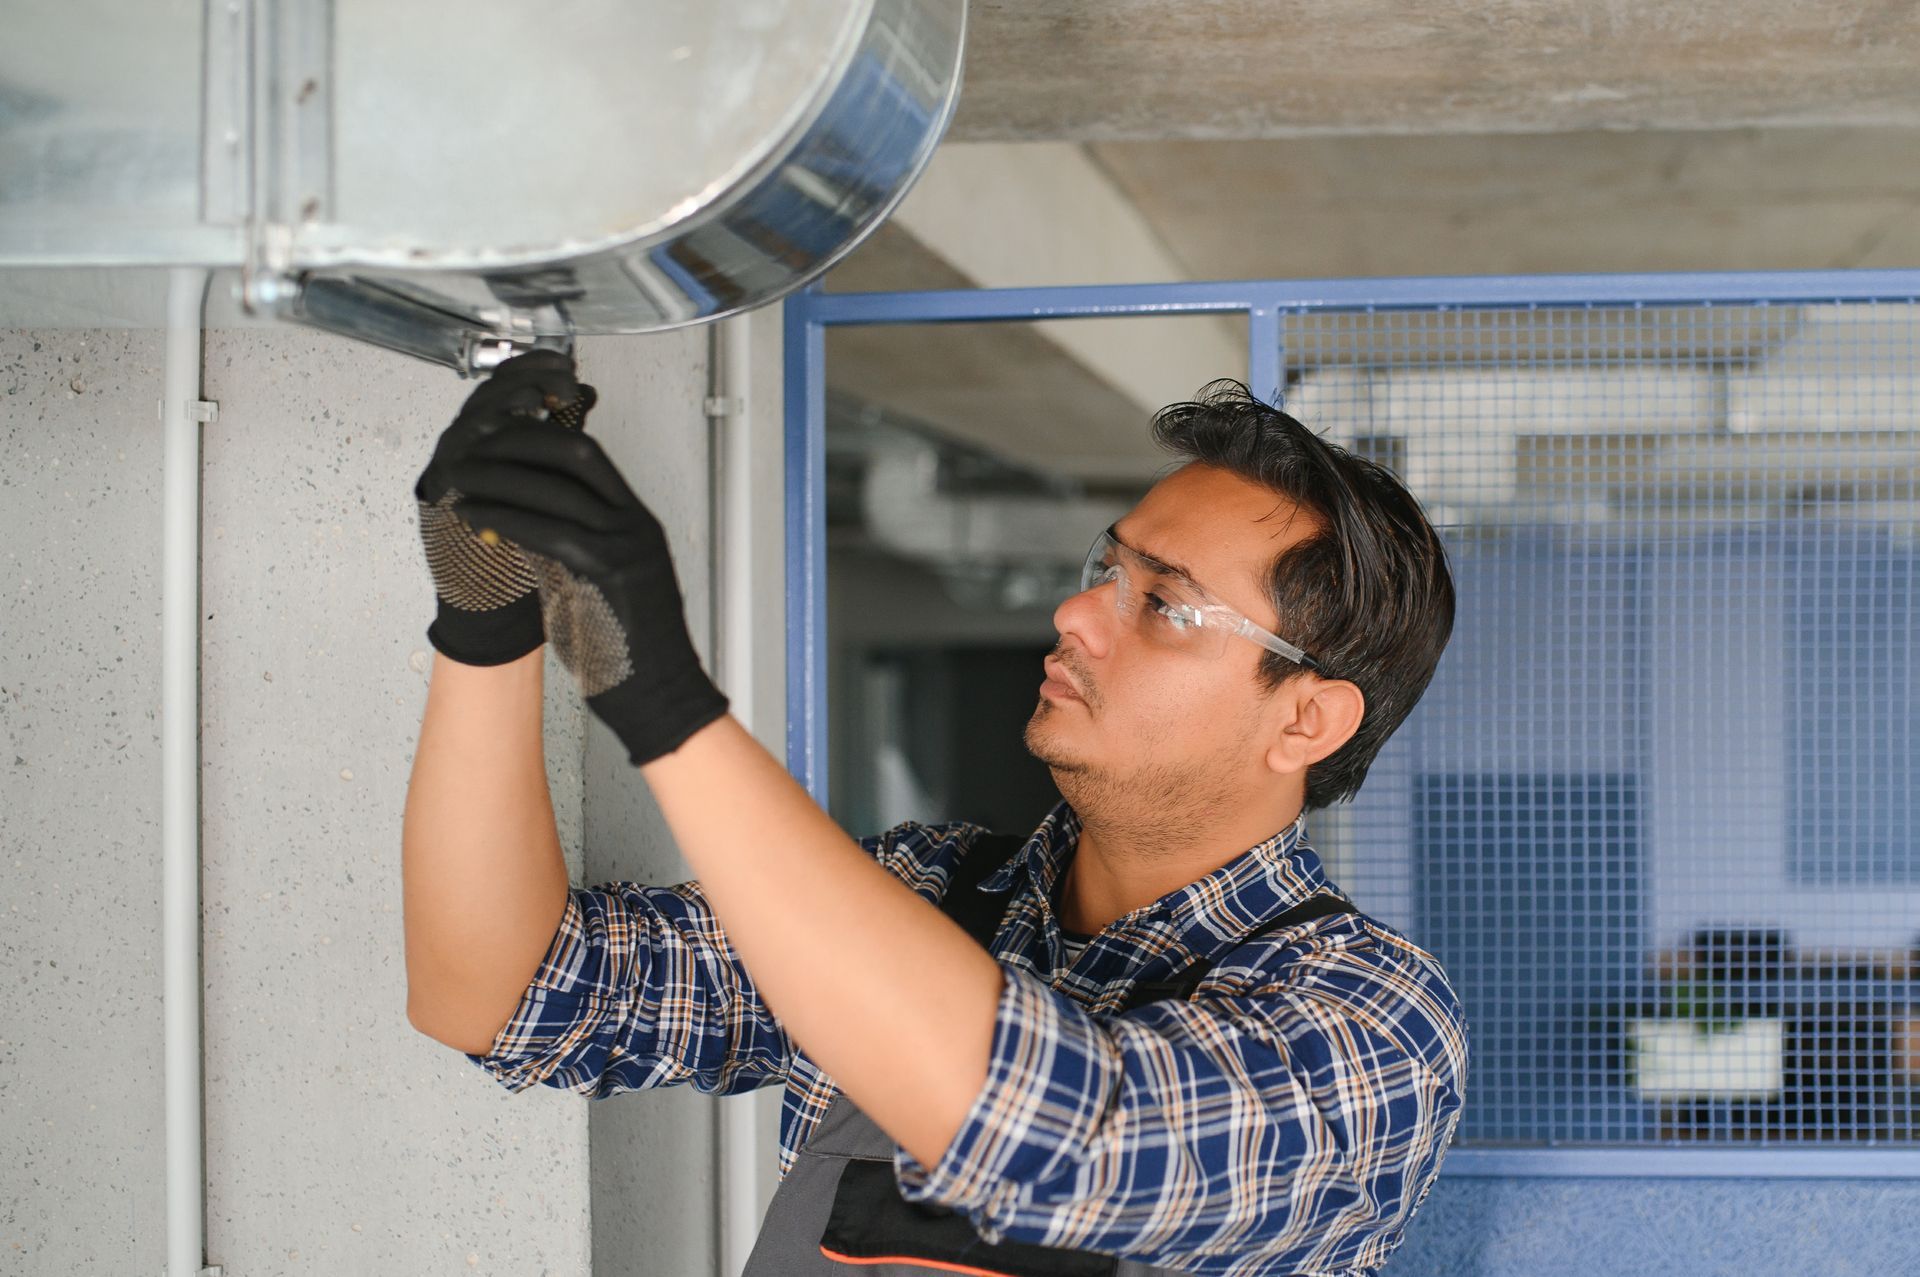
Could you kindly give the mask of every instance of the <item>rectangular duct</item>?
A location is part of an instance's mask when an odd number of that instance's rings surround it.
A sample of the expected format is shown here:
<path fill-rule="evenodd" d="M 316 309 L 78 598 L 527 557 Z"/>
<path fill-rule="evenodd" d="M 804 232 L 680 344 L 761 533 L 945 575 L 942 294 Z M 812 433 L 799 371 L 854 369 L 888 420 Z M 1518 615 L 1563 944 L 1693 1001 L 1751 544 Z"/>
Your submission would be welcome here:
<path fill-rule="evenodd" d="M 822 273 L 876 227 L 918 177 L 947 126 L 957 97 L 966 8 L 959 0 L 647 0 L 484 11 L 439 0 L 393 6 L 366 0 L 170 0 L 138 7 L 36 2 L 9 14 L 9 40 L 0 46 L 0 268 L 204 266 L 238 279 L 236 299 L 251 313 L 306 322 L 474 373 L 511 347 L 570 343 L 573 334 L 653 331 L 703 322 L 769 302 Z"/>

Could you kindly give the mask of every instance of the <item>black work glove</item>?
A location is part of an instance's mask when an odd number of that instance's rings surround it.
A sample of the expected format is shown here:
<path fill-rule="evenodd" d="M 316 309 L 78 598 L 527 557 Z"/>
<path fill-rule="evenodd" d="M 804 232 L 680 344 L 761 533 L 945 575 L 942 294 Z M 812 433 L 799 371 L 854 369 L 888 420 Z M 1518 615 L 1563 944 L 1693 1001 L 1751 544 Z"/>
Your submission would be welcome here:
<path fill-rule="evenodd" d="M 545 638 L 534 567 L 512 542 L 486 543 L 451 509 L 463 494 L 450 478 L 449 469 L 480 441 L 511 422 L 543 418 L 579 427 L 596 399 L 594 388 L 577 383 L 571 359 L 558 351 L 536 350 L 505 361 L 466 400 L 452 424 L 440 435 L 434 454 L 415 484 L 422 538 L 438 601 L 438 614 L 426 633 L 431 644 L 448 657 L 467 665 L 490 666 L 511 662 L 538 648 Z"/>
<path fill-rule="evenodd" d="M 621 739 L 636 767 L 677 749 L 689 736 L 726 713 L 729 701 L 706 676 L 687 631 L 682 598 L 663 529 L 592 437 L 551 421 L 513 420 L 474 444 L 447 472 L 461 493 L 454 511 L 484 535 L 498 535 L 521 545 L 538 581 L 547 637 L 578 682 L 588 705 Z"/>

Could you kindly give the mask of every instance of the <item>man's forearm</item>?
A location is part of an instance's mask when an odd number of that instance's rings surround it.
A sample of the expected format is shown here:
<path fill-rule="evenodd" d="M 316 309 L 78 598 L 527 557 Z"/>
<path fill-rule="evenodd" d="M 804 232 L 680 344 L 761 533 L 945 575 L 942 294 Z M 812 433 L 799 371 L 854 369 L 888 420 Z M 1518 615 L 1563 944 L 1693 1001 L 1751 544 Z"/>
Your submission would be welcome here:
<path fill-rule="evenodd" d="M 939 1161 L 987 1079 L 998 1002 L 1005 982 L 998 963 L 959 926 L 868 856 L 731 715 L 724 715 L 668 754 L 641 768 L 680 847 L 767 1004 L 803 1049 L 879 1126 L 930 1168 Z"/>
<path fill-rule="evenodd" d="M 544 647 L 499 667 L 466 666 L 437 652 L 403 819 L 403 889 L 409 1020 L 423 1031 L 460 1049 L 482 1053 L 521 999 L 564 913 L 569 882 L 552 810 L 544 760 L 542 702 Z"/>

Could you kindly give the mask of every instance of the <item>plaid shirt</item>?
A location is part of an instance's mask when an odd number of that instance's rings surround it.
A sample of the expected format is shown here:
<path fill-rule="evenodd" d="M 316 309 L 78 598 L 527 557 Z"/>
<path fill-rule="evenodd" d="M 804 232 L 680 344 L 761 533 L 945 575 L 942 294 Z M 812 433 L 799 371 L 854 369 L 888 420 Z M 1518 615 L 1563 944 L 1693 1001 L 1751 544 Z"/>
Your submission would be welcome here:
<path fill-rule="evenodd" d="M 1382 1265 L 1430 1188 L 1462 1107 L 1468 1050 L 1462 1007 L 1433 956 L 1364 914 L 1336 914 L 1271 934 L 1211 970 L 1190 1002 L 1162 1001 L 1114 1015 L 1136 979 L 1164 979 L 1197 957 L 1208 956 L 1329 884 L 1299 821 L 1200 879 L 1114 921 L 1069 968 L 1053 902 L 1081 826 L 1064 801 L 981 890 L 1014 888 L 992 949 L 1006 976 L 993 1030 L 989 1078 L 940 1161 L 930 1168 L 896 1145 L 895 1176 L 907 1201 L 938 1203 L 962 1212 L 990 1244 L 1006 1239 L 1107 1253 L 1196 1274 L 1364 1274 Z M 539 1082 L 595 1098 L 677 1083 L 728 1095 L 783 1081 L 781 1176 L 838 1092 L 767 1010 L 697 883 L 574 889 L 556 936 L 521 1004 L 486 1054 L 467 1057 L 515 1093 Z M 860 843 L 889 872 L 934 904 L 981 826 L 905 823 Z"/>

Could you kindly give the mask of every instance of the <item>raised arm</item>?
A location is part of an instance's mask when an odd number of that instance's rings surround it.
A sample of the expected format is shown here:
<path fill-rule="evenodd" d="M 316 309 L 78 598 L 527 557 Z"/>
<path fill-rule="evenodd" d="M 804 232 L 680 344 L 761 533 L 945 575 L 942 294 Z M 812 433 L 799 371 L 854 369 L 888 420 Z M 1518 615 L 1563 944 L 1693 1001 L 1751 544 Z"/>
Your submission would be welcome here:
<path fill-rule="evenodd" d="M 425 1034 L 465 1052 L 484 1053 L 515 1010 L 554 937 L 567 902 L 569 882 L 552 810 L 542 746 L 542 651 L 496 667 L 471 667 L 437 654 L 405 809 L 402 843 L 408 1021 Z"/>
<path fill-rule="evenodd" d="M 550 416 L 577 425 L 594 402 L 593 388 L 580 385 L 565 354 L 537 351 L 505 362 L 469 396 L 441 437 L 413 489 L 439 611 L 426 633 L 437 653 L 403 821 L 403 885 L 409 1022 L 449 1045 L 484 1050 L 520 999 L 556 931 L 567 898 L 568 880 L 547 784 L 542 735 L 543 618 L 534 565 L 514 543 L 480 538 L 452 509 L 462 495 L 449 473 L 476 445 L 519 419 Z"/>

